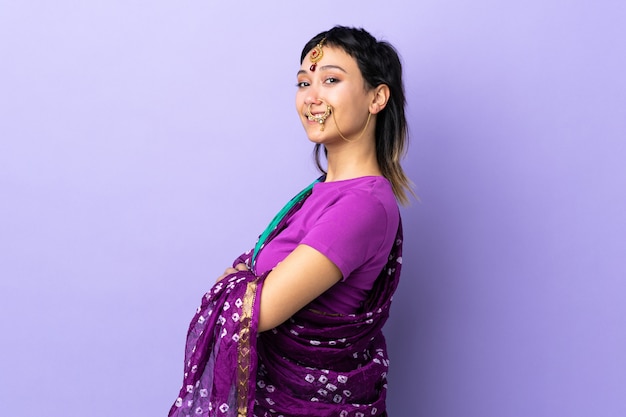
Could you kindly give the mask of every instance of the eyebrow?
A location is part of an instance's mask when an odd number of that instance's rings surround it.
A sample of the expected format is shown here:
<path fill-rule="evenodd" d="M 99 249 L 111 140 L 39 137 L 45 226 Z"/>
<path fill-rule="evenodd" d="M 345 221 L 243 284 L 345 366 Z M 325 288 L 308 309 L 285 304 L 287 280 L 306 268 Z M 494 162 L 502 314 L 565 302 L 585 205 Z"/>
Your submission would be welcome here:
<path fill-rule="evenodd" d="M 346 73 L 348 72 L 341 67 L 336 65 L 325 65 L 319 67 L 319 71 L 325 71 L 335 69 L 340 71 L 344 73 Z M 305 74 L 309 71 L 302 69 L 297 72 L 297 75 L 304 74 Z"/>

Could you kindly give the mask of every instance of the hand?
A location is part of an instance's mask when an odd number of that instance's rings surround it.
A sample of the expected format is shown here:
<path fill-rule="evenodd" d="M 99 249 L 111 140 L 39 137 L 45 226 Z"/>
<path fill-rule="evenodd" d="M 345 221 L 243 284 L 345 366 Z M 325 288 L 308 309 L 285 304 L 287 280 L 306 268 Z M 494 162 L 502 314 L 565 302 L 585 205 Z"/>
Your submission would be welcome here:
<path fill-rule="evenodd" d="M 233 268 L 231 267 L 226 269 L 223 274 L 218 277 L 216 281 L 217 282 L 221 281 L 223 279 L 227 276 L 234 273 L 241 271 L 246 271 L 250 269 L 243 263 L 239 263 Z"/>

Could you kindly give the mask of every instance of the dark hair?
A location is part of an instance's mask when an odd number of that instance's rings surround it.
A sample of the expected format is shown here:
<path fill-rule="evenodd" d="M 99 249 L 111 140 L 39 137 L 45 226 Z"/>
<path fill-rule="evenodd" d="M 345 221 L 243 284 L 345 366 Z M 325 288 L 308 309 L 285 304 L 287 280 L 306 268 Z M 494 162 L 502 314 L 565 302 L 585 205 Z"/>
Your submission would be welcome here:
<path fill-rule="evenodd" d="M 396 198 L 403 204 L 408 203 L 407 190 L 412 194 L 411 182 L 405 174 L 400 164 L 400 160 L 404 156 L 408 142 L 408 132 L 404 109 L 406 103 L 402 78 L 402 66 L 397 52 L 392 45 L 384 41 L 378 41 L 364 29 L 336 26 L 329 30 L 320 33 L 311 39 L 304 47 L 301 54 L 301 64 L 307 55 L 321 40 L 325 39 L 324 45 L 338 47 L 355 59 L 369 90 L 383 84 L 387 85 L 391 93 L 386 107 L 378 114 L 375 132 L 375 143 L 377 159 L 383 176 L 390 181 Z M 316 144 L 314 151 L 316 165 L 320 171 L 325 172 L 320 161 L 321 144 Z"/>

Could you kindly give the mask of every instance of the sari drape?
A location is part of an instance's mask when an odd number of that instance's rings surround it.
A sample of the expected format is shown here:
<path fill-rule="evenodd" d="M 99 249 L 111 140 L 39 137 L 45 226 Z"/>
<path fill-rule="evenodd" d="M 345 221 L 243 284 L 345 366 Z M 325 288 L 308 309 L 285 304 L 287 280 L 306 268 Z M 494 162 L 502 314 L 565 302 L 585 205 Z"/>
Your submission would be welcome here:
<path fill-rule="evenodd" d="M 190 324 L 186 342 L 183 385 L 177 398 L 169 413 L 169 417 L 198 416 L 248 416 L 253 404 L 257 363 L 256 345 L 260 291 L 264 277 L 258 277 L 247 270 L 226 277 L 205 294 Z"/>
<path fill-rule="evenodd" d="M 382 328 L 388 317 L 393 294 L 398 284 L 401 269 L 402 228 L 399 224 L 396 239 L 387 262 L 359 313 L 347 315 L 322 312 L 305 307 L 286 322 L 269 331 L 258 334 L 259 296 L 266 275 L 254 275 L 253 253 L 243 254 L 233 264 L 245 263 L 252 269 L 231 274 L 216 284 L 205 295 L 189 327 L 186 344 L 183 385 L 177 398 L 170 410 L 169 417 L 203 416 L 244 417 L 282 416 L 287 417 L 348 417 L 385 416 L 386 379 L 389 362 Z M 279 233 L 308 194 L 304 192 L 290 207 L 267 235 L 269 240 Z"/>
<path fill-rule="evenodd" d="M 258 359 L 257 388 L 254 416 L 314 417 L 347 417 L 386 416 L 385 405 L 389 361 L 382 329 L 388 317 L 393 294 L 397 286 L 401 268 L 402 231 L 400 227 L 387 264 L 377 279 L 361 313 L 349 315 L 331 314 L 305 308 L 277 328 L 261 333 L 258 338 Z"/>

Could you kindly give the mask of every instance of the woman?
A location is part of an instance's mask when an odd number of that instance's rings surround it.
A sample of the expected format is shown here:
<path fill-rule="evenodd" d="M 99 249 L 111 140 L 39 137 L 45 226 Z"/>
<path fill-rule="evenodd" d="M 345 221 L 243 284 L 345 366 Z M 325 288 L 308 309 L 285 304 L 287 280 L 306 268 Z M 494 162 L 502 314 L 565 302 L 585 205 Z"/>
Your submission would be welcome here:
<path fill-rule="evenodd" d="M 407 139 L 401 64 L 395 49 L 386 42 L 379 42 L 364 30 L 338 26 L 317 35 L 306 44 L 301 54 L 301 67 L 297 74 L 296 109 L 309 139 L 315 143 L 316 162 L 323 175 L 289 202 L 260 237 L 255 248 L 237 258 L 205 296 L 189 328 L 186 350 L 184 384 L 169 416 L 356 416 L 385 416 L 386 375 L 388 364 L 384 338 L 381 332 L 400 273 L 402 235 L 397 200 L 406 204 L 410 183 L 399 164 Z M 327 169 L 322 169 L 320 150 L 326 155 Z"/>

